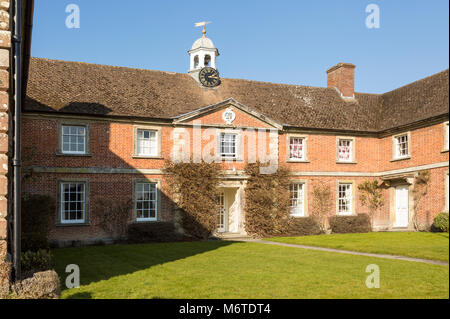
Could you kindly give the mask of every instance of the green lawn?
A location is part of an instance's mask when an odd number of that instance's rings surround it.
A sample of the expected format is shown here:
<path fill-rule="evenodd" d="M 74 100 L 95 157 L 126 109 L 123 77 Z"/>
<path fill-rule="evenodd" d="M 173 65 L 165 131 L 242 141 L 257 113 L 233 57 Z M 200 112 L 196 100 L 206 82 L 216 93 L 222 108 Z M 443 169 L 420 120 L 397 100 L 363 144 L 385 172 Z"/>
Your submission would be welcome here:
<path fill-rule="evenodd" d="M 63 290 L 63 298 L 218 298 L 222 299 L 233 298 L 449 298 L 449 268 L 444 266 L 402 261 L 308 250 L 296 248 L 247 243 L 209 241 L 203 242 L 169 243 L 141 245 L 124 245 L 58 249 L 53 251 L 57 271 L 60 275 L 63 286 L 67 275 L 64 271 L 67 264 L 76 264 L 80 266 L 82 288 Z M 367 274 L 365 271 L 368 264 L 377 264 L 380 268 L 380 279 L 381 287 L 377 289 L 368 289 L 365 284 Z"/>
<path fill-rule="evenodd" d="M 363 234 L 338 234 L 310 236 L 270 238 L 266 240 L 295 244 L 325 247 L 355 251 L 398 255 L 428 259 L 447 261 L 449 260 L 449 233 L 411 232 L 374 232 Z"/>

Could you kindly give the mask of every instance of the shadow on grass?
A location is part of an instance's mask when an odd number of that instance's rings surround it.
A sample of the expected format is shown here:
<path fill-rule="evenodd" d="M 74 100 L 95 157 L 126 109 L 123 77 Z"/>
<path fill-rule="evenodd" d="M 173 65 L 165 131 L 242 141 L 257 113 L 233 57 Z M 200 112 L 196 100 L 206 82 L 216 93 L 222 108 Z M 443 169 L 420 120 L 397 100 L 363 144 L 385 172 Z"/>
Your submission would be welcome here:
<path fill-rule="evenodd" d="M 70 274 L 65 272 L 67 265 L 75 264 L 79 266 L 80 270 L 80 283 L 82 286 L 119 276 L 127 275 L 159 265 L 187 258 L 196 255 L 201 254 L 231 245 L 234 242 L 220 241 L 201 241 L 197 242 L 181 242 L 126 245 L 96 246 L 76 248 L 70 248 L 56 249 L 52 251 L 55 264 L 55 269 L 60 277 L 62 290 L 66 290 L 65 283 L 66 277 Z M 78 298 L 82 299 L 90 297 L 88 292 L 72 295 L 71 298 Z"/>
<path fill-rule="evenodd" d="M 67 299 L 92 299 L 92 296 L 90 292 L 79 292 L 81 293 L 76 293 L 67 297 Z"/>

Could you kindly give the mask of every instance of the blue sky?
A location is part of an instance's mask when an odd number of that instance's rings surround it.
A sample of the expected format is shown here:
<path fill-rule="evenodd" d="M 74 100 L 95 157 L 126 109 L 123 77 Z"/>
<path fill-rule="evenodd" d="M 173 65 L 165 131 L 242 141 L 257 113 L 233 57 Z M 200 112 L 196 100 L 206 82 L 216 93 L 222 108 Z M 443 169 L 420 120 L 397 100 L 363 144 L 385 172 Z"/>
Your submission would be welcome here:
<path fill-rule="evenodd" d="M 381 1 L 331 0 L 302 1 L 298 0 L 228 0 L 224 1 L 144 0 L 119 1 L 115 0 L 36 0 L 32 46 L 32 56 L 185 73 L 190 64 L 187 52 L 195 40 L 201 36 L 201 29 L 193 26 L 194 22 L 207 20 L 214 22 L 207 27 L 208 35 L 220 52 L 217 65 L 222 77 L 316 86 L 326 86 L 326 69 L 340 62 L 356 63 L 356 92 L 383 93 L 448 68 L 449 54 L 449 2 L 445 0 L 385 0 Z M 68 4 L 76 4 L 80 7 L 81 20 L 80 29 L 67 29 L 65 23 L 67 15 L 65 9 Z M 380 7 L 380 29 L 367 29 L 365 22 L 367 15 L 364 8 L 372 2 Z"/>

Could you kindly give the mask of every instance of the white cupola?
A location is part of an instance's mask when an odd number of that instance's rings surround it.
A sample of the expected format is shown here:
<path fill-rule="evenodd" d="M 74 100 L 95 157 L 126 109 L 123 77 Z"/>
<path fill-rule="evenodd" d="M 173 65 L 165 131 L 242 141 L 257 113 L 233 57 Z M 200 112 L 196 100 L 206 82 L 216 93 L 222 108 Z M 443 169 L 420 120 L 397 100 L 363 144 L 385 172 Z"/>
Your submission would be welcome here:
<path fill-rule="evenodd" d="M 206 22 L 196 23 L 196 26 L 203 26 L 203 36 L 194 42 L 193 46 L 188 52 L 190 56 L 190 63 L 189 74 L 194 77 L 194 79 L 198 80 L 198 74 L 200 70 L 204 67 L 211 67 L 217 70 L 216 59 L 219 55 L 219 51 L 215 47 L 211 39 L 206 37 L 206 32 L 205 25 L 209 23 Z"/>

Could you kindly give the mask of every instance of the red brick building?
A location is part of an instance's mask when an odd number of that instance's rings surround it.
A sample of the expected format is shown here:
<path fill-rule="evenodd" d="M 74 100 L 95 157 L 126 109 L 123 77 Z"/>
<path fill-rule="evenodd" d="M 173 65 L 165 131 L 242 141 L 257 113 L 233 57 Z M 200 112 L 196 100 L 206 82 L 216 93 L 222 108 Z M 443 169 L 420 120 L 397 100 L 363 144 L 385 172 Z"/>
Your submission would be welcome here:
<path fill-rule="evenodd" d="M 332 190 L 335 209 L 329 214 L 350 215 L 368 212 L 359 199 L 358 184 L 363 181 L 377 179 L 383 181 L 385 204 L 375 217 L 375 228 L 379 230 L 412 229 L 415 213 L 421 228 L 428 228 L 436 214 L 448 209 L 449 156 L 448 151 L 448 70 L 439 73 L 384 94 L 354 93 L 354 65 L 342 62 L 328 70 L 328 88 L 277 84 L 234 79 L 218 79 L 215 70 L 218 51 L 206 36 L 196 41 L 190 52 L 192 69 L 186 74 L 31 58 L 22 132 L 24 165 L 29 175 L 24 182 L 23 193 L 51 195 L 57 202 L 51 238 L 56 241 L 95 240 L 108 237 L 96 221 L 96 212 L 101 201 L 129 202 L 131 212 L 130 222 L 157 223 L 163 221 L 175 222 L 176 218 L 163 169 L 166 159 L 213 160 L 220 161 L 225 174 L 222 181 L 221 216 L 218 232 L 245 234 L 244 196 L 246 180 L 243 170 L 247 162 L 268 160 L 274 167 L 287 166 L 292 172 L 291 199 L 291 215 L 300 218 L 309 216 L 312 208 L 312 191 L 315 184 L 329 184 Z M 413 194 L 415 177 L 422 170 L 430 171 L 429 192 L 416 208 Z"/>

